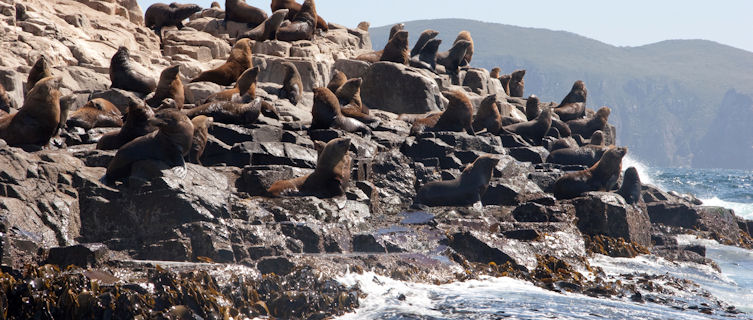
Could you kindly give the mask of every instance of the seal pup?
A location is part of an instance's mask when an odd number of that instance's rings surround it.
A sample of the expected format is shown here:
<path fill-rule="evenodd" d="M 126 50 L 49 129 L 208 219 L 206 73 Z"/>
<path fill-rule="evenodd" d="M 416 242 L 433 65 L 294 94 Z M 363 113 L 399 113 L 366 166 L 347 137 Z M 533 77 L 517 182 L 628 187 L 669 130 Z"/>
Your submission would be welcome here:
<path fill-rule="evenodd" d="M 161 29 L 166 26 L 175 26 L 181 30 L 184 26 L 182 22 L 193 14 L 202 10 L 202 8 L 195 4 L 180 4 L 174 2 L 170 4 L 158 3 L 153 4 L 147 8 L 144 18 L 144 22 L 146 27 L 154 30 L 157 34 L 161 34 Z"/>
<path fill-rule="evenodd" d="M 490 72 L 490 78 L 495 79 L 499 79 L 501 70 L 499 67 L 494 67 Z"/>
<path fill-rule="evenodd" d="M 184 110 L 184 113 L 191 118 L 203 115 L 210 117 L 216 122 L 229 124 L 246 125 L 255 123 L 261 114 L 274 118 L 279 119 L 279 115 L 273 105 L 261 99 L 260 97 L 252 98 L 247 94 L 232 101 L 217 101 L 204 104 L 188 110 Z"/>
<path fill-rule="evenodd" d="M 251 28 L 255 27 L 264 22 L 267 18 L 267 14 L 259 8 L 249 5 L 243 0 L 225 0 L 225 15 L 224 22 L 233 21 L 248 24 Z"/>
<path fill-rule="evenodd" d="M 424 184 L 418 191 L 415 203 L 429 206 L 468 206 L 478 202 L 486 191 L 492 176 L 493 169 L 500 160 L 492 155 L 484 155 L 479 157 L 471 164 L 465 168 L 459 178 L 451 180 L 438 181 L 434 181 Z"/>
<path fill-rule="evenodd" d="M 553 186 L 554 194 L 557 199 L 571 199 L 577 197 L 583 193 L 591 191 L 611 191 L 615 186 L 621 173 L 621 164 L 622 158 L 627 154 L 627 148 L 623 147 L 610 147 L 602 156 L 600 160 L 590 168 L 580 171 L 567 173 L 555 181 Z"/>
<path fill-rule="evenodd" d="M 48 77 L 38 80 L 28 93 L 21 108 L 16 113 L 6 115 L 0 118 L 0 138 L 6 141 L 8 145 L 16 147 L 26 145 L 46 146 L 51 138 L 57 133 L 60 120 L 60 99 L 61 95 L 59 88 L 62 81 L 61 77 Z"/>
<path fill-rule="evenodd" d="M 505 92 L 509 97 L 510 93 L 510 84 L 511 78 L 512 76 L 508 74 L 509 75 L 501 75 L 499 78 L 500 81 Z"/>
<path fill-rule="evenodd" d="M 585 111 L 587 95 L 587 90 L 583 81 L 577 80 L 573 85 L 570 91 L 562 101 L 555 109 L 555 113 L 559 116 L 561 120 L 566 122 L 568 121 L 577 119 L 585 116 Z"/>
<path fill-rule="evenodd" d="M 208 70 L 201 73 L 195 78 L 190 81 L 195 82 L 206 81 L 215 83 L 224 86 L 228 86 L 235 82 L 245 70 L 253 67 L 251 44 L 250 39 L 244 38 L 237 41 L 233 47 L 228 58 L 224 64 L 214 69 Z"/>
<path fill-rule="evenodd" d="M 430 29 L 426 29 L 420 34 L 419 38 L 410 52 L 410 56 L 412 57 L 416 56 L 420 54 L 424 47 L 428 42 L 436 37 L 440 32 Z"/>
<path fill-rule="evenodd" d="M 133 101 L 131 101 L 126 111 L 124 124 L 119 131 L 106 133 L 98 140 L 96 149 L 103 150 L 112 150 L 117 149 L 129 142 L 139 137 L 149 134 L 157 129 L 150 121 L 154 117 L 154 113 L 151 108 L 144 104 Z"/>
<path fill-rule="evenodd" d="M 2 84 L 0 84 L 0 116 L 2 116 L 4 111 L 5 114 L 9 114 L 11 110 L 11 108 L 15 108 L 11 99 L 8 93 Z"/>
<path fill-rule="evenodd" d="M 536 144 L 541 144 L 541 140 L 547 135 L 551 127 L 553 113 L 551 108 L 545 108 L 534 120 L 508 125 L 503 127 L 503 131 L 505 132 L 517 134 L 532 141 Z"/>
<path fill-rule="evenodd" d="M 213 122 L 213 118 L 202 115 L 190 119 L 194 127 L 193 137 L 191 147 L 189 153 L 185 158 L 191 163 L 202 165 L 200 159 L 205 149 L 209 134 L 208 131 Z"/>
<path fill-rule="evenodd" d="M 301 4 L 299 4 L 294 0 L 272 0 L 270 7 L 273 12 L 276 12 L 277 10 L 286 9 L 290 12 L 284 17 L 288 20 L 293 20 L 298 13 L 302 8 Z M 323 31 L 329 31 L 329 27 L 327 22 L 323 18 L 317 14 L 316 19 L 316 28 L 320 29 Z M 368 26 L 366 30 L 368 32 Z"/>
<path fill-rule="evenodd" d="M 283 99 L 287 99 L 294 105 L 296 105 L 303 100 L 303 86 L 301 77 L 299 72 L 295 64 L 286 61 L 282 64 L 285 69 L 285 76 L 283 80 L 282 87 L 279 92 L 279 98 Z"/>
<path fill-rule="evenodd" d="M 410 63 L 411 66 L 414 67 L 426 69 L 435 72 L 436 70 L 436 65 L 437 55 L 438 49 L 442 41 L 441 39 L 431 39 L 426 43 L 417 57 L 412 57 Z"/>
<path fill-rule="evenodd" d="M 627 204 L 631 204 L 643 202 L 641 195 L 642 184 L 636 168 L 634 167 L 629 167 L 625 172 L 622 184 L 620 188 L 617 192 L 619 194 L 623 197 Z"/>
<path fill-rule="evenodd" d="M 48 59 L 42 54 L 35 62 L 28 75 L 27 80 L 24 86 L 24 97 L 34 86 L 38 81 L 44 78 L 51 77 L 52 75 Z"/>
<path fill-rule="evenodd" d="M 87 130 L 97 127 L 122 127 L 123 125 L 122 115 L 119 109 L 109 101 L 101 98 L 96 98 L 89 101 L 82 107 L 75 111 L 65 122 L 68 127 L 80 127 Z"/>
<path fill-rule="evenodd" d="M 611 112 L 611 109 L 605 106 L 597 110 L 596 114 L 591 118 L 586 118 L 571 120 L 567 122 L 567 124 L 571 130 L 573 134 L 580 134 L 583 138 L 588 139 L 598 130 L 605 130 L 608 122 L 608 118 Z"/>
<path fill-rule="evenodd" d="M 363 21 L 358 24 L 357 29 L 364 31 L 369 31 L 370 25 L 370 23 L 366 21 Z"/>
<path fill-rule="evenodd" d="M 246 32 L 240 35 L 239 38 L 248 38 L 257 41 L 275 40 L 277 31 L 283 22 L 288 13 L 289 10 L 285 9 L 280 9 L 275 11 L 267 20 L 257 26 L 253 29 Z"/>
<path fill-rule="evenodd" d="M 445 91 L 441 93 L 449 100 L 449 103 L 445 110 L 441 115 L 432 129 L 432 131 L 453 131 L 458 132 L 465 131 L 471 135 L 476 135 L 472 125 L 473 119 L 473 107 L 468 97 L 463 91 L 457 90 L 450 91 Z"/>
<path fill-rule="evenodd" d="M 360 132 L 366 135 L 371 135 L 371 129 L 363 123 L 353 118 L 347 117 L 342 114 L 341 108 L 337 97 L 329 89 L 322 87 L 313 88 L 314 96 L 314 103 L 311 111 L 312 115 L 312 122 L 310 128 L 314 130 L 319 129 L 338 128 L 348 132 Z"/>
<path fill-rule="evenodd" d="M 234 88 L 215 93 L 206 98 L 205 103 L 220 101 L 231 101 L 234 96 L 239 95 L 248 95 L 252 98 L 256 97 L 257 78 L 260 70 L 258 66 L 245 70 L 238 79 Z"/>
<path fill-rule="evenodd" d="M 474 44 L 473 40 L 469 31 L 461 31 L 457 36 L 453 44 L 454 44 L 460 41 L 466 41 L 471 42 L 465 53 L 463 60 L 459 66 L 468 66 L 471 62 L 474 51 Z"/>
<path fill-rule="evenodd" d="M 436 63 L 443 66 L 445 72 L 453 77 L 453 83 L 458 83 L 459 81 L 458 77 L 459 69 L 463 61 L 464 61 L 465 53 L 471 44 L 469 41 L 464 40 L 460 40 L 453 44 L 452 48 L 448 51 L 437 53 L 436 58 Z"/>
<path fill-rule="evenodd" d="M 300 10 L 291 21 L 291 23 L 280 27 L 277 32 L 277 39 L 281 41 L 287 41 L 289 42 L 301 40 L 312 40 L 313 38 L 317 23 L 317 17 L 318 17 L 315 4 L 313 0 L 305 0 L 302 5 Z"/>
<path fill-rule="evenodd" d="M 341 71 L 339 70 L 335 70 L 331 79 L 327 85 L 327 88 L 331 90 L 329 91 L 335 92 L 348 80 L 346 75 Z"/>
<path fill-rule="evenodd" d="M 497 98 L 496 94 L 486 95 L 481 102 L 473 119 L 473 128 L 476 133 L 485 129 L 488 132 L 494 134 L 498 134 L 502 126 L 502 117 L 499 111 L 499 107 L 497 105 Z"/>
<path fill-rule="evenodd" d="M 351 173 L 351 159 L 348 153 L 351 142 L 350 138 L 337 138 L 328 142 L 319 153 L 316 166 L 312 173 L 301 177 L 287 180 L 279 180 L 274 183 L 267 189 L 267 193 L 275 197 L 291 194 L 299 195 L 303 196 L 310 195 L 322 198 L 328 198 L 343 195 L 349 181 Z"/>
<path fill-rule="evenodd" d="M 128 48 L 121 46 L 112 57 L 109 69 L 109 75 L 112 83 L 110 88 L 115 88 L 147 95 L 155 90 L 157 86 L 156 81 L 152 78 L 138 72 L 134 68 L 130 60 L 130 52 Z"/>
<path fill-rule="evenodd" d="M 153 96 L 145 101 L 150 106 L 155 108 L 158 107 L 163 100 L 169 98 L 173 99 L 178 109 L 182 109 L 185 99 L 185 92 L 183 84 L 179 77 L 180 69 L 180 65 L 175 65 L 164 69 L 161 73 L 160 78 L 156 89 Z"/>
<path fill-rule="evenodd" d="M 158 112 L 150 121 L 158 130 L 135 139 L 120 147 L 106 169 L 105 181 L 115 181 L 127 178 L 131 175 L 131 168 L 134 163 L 144 160 L 153 160 L 165 163 L 170 167 L 185 166 L 184 157 L 189 153 L 193 139 L 194 128 L 190 119 L 178 110 L 168 109 Z"/>
<path fill-rule="evenodd" d="M 404 30 L 401 30 L 392 37 L 384 48 L 381 56 L 379 61 L 388 61 L 402 64 L 409 65 L 410 59 L 408 41 L 408 31 Z"/>
<path fill-rule="evenodd" d="M 523 79 L 527 70 L 516 70 L 511 74 L 511 78 L 509 84 L 508 83 L 509 89 L 509 95 L 512 97 L 523 97 L 525 84 Z"/>
<path fill-rule="evenodd" d="M 600 160 L 604 153 L 609 148 L 599 145 L 588 145 L 580 147 L 576 145 L 568 147 L 565 148 L 553 149 L 547 157 L 546 162 L 549 163 L 564 165 L 580 165 L 589 167 L 592 166 Z"/>

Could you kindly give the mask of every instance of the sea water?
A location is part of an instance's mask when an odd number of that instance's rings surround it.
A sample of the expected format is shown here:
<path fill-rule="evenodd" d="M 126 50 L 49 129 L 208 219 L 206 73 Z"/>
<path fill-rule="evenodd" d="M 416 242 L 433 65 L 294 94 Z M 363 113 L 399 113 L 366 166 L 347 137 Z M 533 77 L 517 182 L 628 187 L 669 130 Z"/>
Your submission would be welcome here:
<path fill-rule="evenodd" d="M 697 239 L 692 236 L 679 236 L 679 244 L 703 244 L 706 248 L 706 256 L 718 263 L 721 273 L 708 265 L 683 262 L 679 263 L 648 255 L 635 258 L 615 258 L 599 255 L 589 258 L 590 265 L 600 267 L 610 276 L 632 273 L 644 273 L 652 275 L 667 275 L 692 281 L 721 300 L 736 307 L 746 314 L 730 315 L 704 315 L 695 310 L 680 310 L 659 304 L 633 302 L 628 299 L 598 299 L 579 294 L 553 292 L 535 286 L 528 282 L 510 278 L 484 278 L 476 280 L 439 285 L 399 281 L 367 272 L 362 274 L 349 273 L 338 280 L 347 285 L 359 284 L 366 295 L 355 312 L 345 315 L 341 319 L 686 319 L 725 319 L 734 318 L 753 319 L 753 251 L 719 244 L 713 241 Z M 622 168 L 637 167 L 642 183 L 653 184 L 665 190 L 692 194 L 701 199 L 705 205 L 728 207 L 738 215 L 753 220 L 753 172 L 740 170 L 706 169 L 651 168 L 631 158 L 625 158 Z M 677 292 L 678 297 L 692 302 L 693 296 Z"/>

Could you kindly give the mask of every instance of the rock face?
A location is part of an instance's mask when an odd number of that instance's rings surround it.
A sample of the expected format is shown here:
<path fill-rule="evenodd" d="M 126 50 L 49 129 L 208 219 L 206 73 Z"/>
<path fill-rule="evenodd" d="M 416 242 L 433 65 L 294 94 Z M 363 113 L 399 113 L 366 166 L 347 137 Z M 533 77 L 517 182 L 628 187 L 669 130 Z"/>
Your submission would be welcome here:
<path fill-rule="evenodd" d="M 444 106 L 439 87 L 433 79 L 424 74 L 422 70 L 391 62 L 379 62 L 373 64 L 368 68 L 363 76 L 363 82 L 361 90 L 362 99 L 366 105 L 383 110 L 395 113 L 423 113 L 442 110 Z"/>
<path fill-rule="evenodd" d="M 604 235 L 616 238 L 621 238 L 645 246 L 650 246 L 650 222 L 647 211 L 637 206 L 631 206 L 627 205 L 622 197 L 614 193 L 591 192 L 584 197 L 574 199 L 573 203 L 578 221 L 578 227 L 584 234 L 593 235 Z"/>

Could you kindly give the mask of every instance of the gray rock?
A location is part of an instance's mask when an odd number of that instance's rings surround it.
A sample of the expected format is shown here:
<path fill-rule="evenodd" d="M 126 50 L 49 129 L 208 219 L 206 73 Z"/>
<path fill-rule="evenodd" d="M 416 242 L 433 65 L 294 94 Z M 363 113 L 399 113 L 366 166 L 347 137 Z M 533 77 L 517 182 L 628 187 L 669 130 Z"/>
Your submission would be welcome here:
<path fill-rule="evenodd" d="M 626 204 L 623 198 L 616 193 L 598 192 L 589 192 L 583 197 L 576 198 L 572 202 L 578 218 L 577 227 L 585 234 L 592 235 L 605 235 L 615 238 L 621 238 L 647 247 L 651 245 L 651 238 L 650 234 L 651 224 L 647 210 L 638 206 Z"/>
<path fill-rule="evenodd" d="M 363 83 L 361 89 L 361 94 L 363 102 L 370 107 L 395 113 L 408 113 L 417 114 L 442 110 L 445 106 L 439 88 L 434 80 L 416 69 L 392 62 L 378 62 L 371 65 L 363 77 Z"/>

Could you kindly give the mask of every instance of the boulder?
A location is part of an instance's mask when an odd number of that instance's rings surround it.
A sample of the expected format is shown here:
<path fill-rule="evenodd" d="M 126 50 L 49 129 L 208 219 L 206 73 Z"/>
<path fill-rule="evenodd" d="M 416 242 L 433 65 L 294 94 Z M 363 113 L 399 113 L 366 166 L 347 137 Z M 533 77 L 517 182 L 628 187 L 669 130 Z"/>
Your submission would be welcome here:
<path fill-rule="evenodd" d="M 416 69 L 404 65 L 391 62 L 378 62 L 371 65 L 363 76 L 363 83 L 361 89 L 362 101 L 371 108 L 383 110 L 399 114 L 406 113 L 419 114 L 434 111 L 441 111 L 444 107 L 444 101 L 438 86 L 434 80 Z"/>
<path fill-rule="evenodd" d="M 651 238 L 650 234 L 651 224 L 647 210 L 639 206 L 625 204 L 625 200 L 618 194 L 605 192 L 588 192 L 585 196 L 573 199 L 572 203 L 575 208 L 575 212 L 578 219 L 577 225 L 581 232 L 588 235 L 605 235 L 614 238 L 621 238 L 647 247 L 651 245 Z"/>

